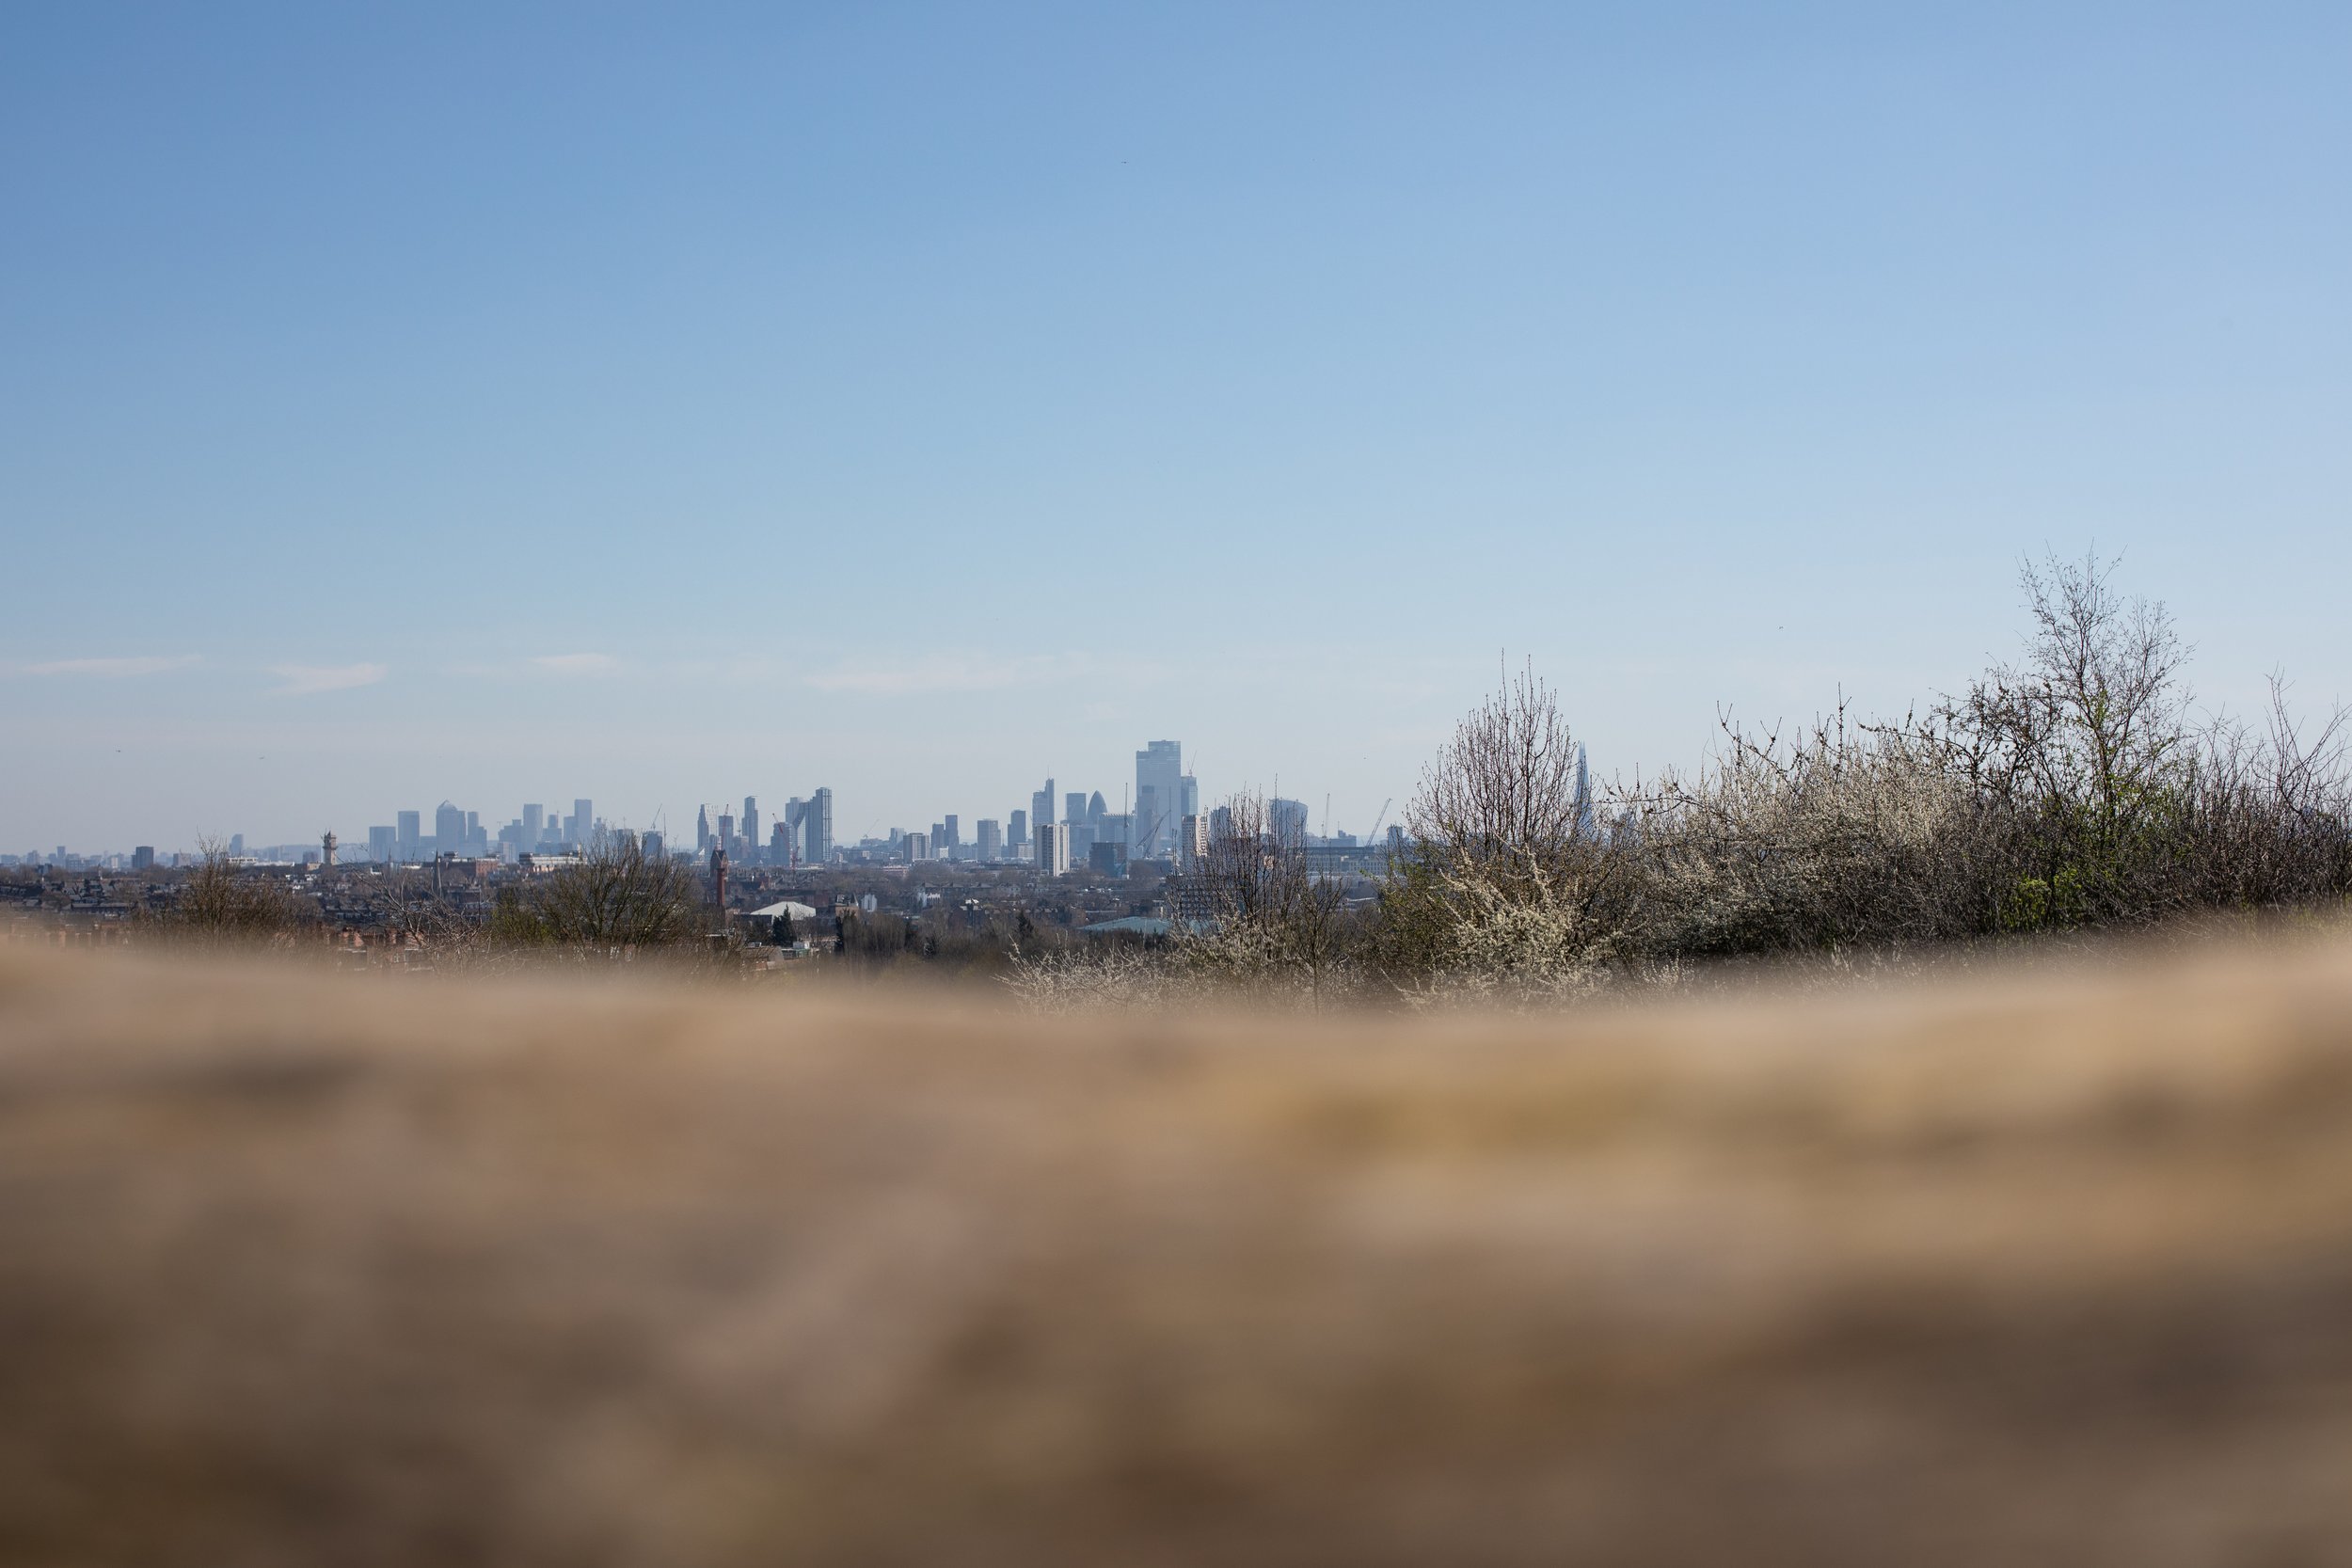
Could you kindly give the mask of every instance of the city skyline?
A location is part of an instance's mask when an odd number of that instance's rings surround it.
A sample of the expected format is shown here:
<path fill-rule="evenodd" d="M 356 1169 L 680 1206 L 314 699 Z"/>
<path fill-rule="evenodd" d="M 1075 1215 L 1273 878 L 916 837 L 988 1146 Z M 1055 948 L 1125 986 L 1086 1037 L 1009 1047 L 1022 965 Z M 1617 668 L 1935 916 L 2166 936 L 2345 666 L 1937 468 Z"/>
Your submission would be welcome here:
<path fill-rule="evenodd" d="M 845 840 L 835 833 L 834 793 L 828 785 L 786 800 L 781 809 L 763 816 L 756 794 L 697 803 L 691 839 L 661 817 L 643 826 L 607 816 L 590 797 L 573 797 L 568 812 L 545 800 L 525 801 L 505 823 L 447 797 L 432 809 L 404 808 L 358 833 L 329 826 L 305 839 L 251 835 L 256 854 L 295 863 L 321 855 L 321 840 L 332 835 L 345 863 L 427 863 L 441 854 L 514 861 L 525 855 L 574 854 L 621 833 L 672 854 L 703 857 L 718 847 L 746 863 L 771 867 L 821 866 L 838 851 L 872 851 L 887 846 L 893 858 L 1010 864 L 1032 861 L 1038 826 L 1054 827 L 1070 865 L 1087 867 L 1097 845 L 1116 845 L 1118 861 L 1179 857 L 1190 825 L 1222 810 L 1226 797 L 1203 798 L 1195 775 L 1184 768 L 1181 742 L 1161 738 L 1134 752 L 1136 779 L 1122 789 L 1121 812 L 1101 789 L 1066 791 L 1041 822 L 1041 802 L 1055 798 L 1053 777 L 1023 805 L 968 818 L 962 811 L 944 813 L 926 829 L 906 823 Z M 194 858 L 206 844 L 246 856 L 246 832 L 205 833 L 187 845 L 146 840 L 15 848 L 0 844 L 0 863 L 106 863 Z M 1388 817 L 1389 801 L 1369 829 L 1332 819 L 1327 798 L 1320 818 L 1305 800 L 1268 796 L 1268 808 L 1277 831 L 1301 842 L 1367 842 Z M 1177 806 L 1165 823 L 1143 805 L 1164 788 Z"/>
<path fill-rule="evenodd" d="M 1472 14 L 1209 4 L 1166 12 L 785 8 L 675 18 L 518 6 L 485 14 L 40 7 L 18 19 L 0 68 L 0 200 L 28 243 L 0 248 L 0 556 L 17 594 L 0 631 L 0 732 L 36 763 L 0 770 L 0 845 L 309 835 L 329 805 L 346 835 L 448 796 L 520 803 L 570 778 L 641 826 L 666 805 L 674 832 L 721 777 L 736 797 L 821 774 L 844 801 L 843 835 L 933 821 L 925 778 L 952 766 L 960 811 L 1003 815 L 1052 770 L 1116 789 L 1141 735 L 1181 734 L 1219 787 L 1297 788 L 1359 824 L 1409 789 L 1456 718 L 1530 658 L 1607 772 L 1695 765 L 1724 708 L 1768 724 L 1831 709 L 1898 718 L 2014 645 L 2021 557 L 2122 553 L 2128 588 L 2168 601 L 2197 646 L 2194 680 L 2208 706 L 2257 712 L 2275 667 L 2311 711 L 2352 691 L 2334 586 L 2349 577 L 2352 210 L 2339 198 L 2352 11 L 2112 12 L 2066 3 L 1950 9 L 1490 8 Z"/>

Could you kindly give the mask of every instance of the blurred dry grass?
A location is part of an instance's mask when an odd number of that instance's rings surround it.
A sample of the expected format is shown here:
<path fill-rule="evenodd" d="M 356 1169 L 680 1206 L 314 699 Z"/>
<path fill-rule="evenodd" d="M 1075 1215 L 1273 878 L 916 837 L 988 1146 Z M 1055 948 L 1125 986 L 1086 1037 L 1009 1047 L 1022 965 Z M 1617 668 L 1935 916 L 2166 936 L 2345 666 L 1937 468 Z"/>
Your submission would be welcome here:
<path fill-rule="evenodd" d="M 1034 1020 L 950 1002 L 518 980 L 411 986 L 262 967 L 0 958 L 0 1561 L 33 1564 L 1431 1563 L 2311 1563 L 2352 1561 L 2352 949 L 2306 944 L 1836 996 L 1722 998 L 1540 1021 Z"/>

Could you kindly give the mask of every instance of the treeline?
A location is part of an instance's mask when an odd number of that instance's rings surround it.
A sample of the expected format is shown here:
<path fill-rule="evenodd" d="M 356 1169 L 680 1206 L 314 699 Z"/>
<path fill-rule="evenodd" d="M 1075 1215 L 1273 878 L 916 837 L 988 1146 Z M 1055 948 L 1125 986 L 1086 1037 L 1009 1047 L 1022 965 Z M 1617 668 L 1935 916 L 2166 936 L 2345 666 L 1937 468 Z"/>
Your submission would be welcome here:
<path fill-rule="evenodd" d="M 1716 756 L 1695 774 L 1619 783 L 1584 794 L 1575 737 L 1552 689 L 1530 672 L 1468 716 L 1422 778 L 1406 817 L 1407 847 L 1372 900 L 1350 901 L 1340 883 L 1312 875 L 1303 845 L 1283 842 L 1257 799 L 1233 801 L 1233 832 L 1211 847 L 1199 877 L 1208 920 L 1180 932 L 1154 966 L 1125 956 L 1101 965 L 1112 991 L 1188 976 L 1319 999 L 1330 996 L 1562 998 L 1722 960 L 1883 955 L 2043 933 L 2152 925 L 2200 912 L 2334 909 L 2352 895 L 2352 790 L 2346 787 L 2344 711 L 2299 723 L 2276 678 L 2259 721 L 2199 716 L 2182 673 L 2187 652 L 2162 606 L 2118 593 L 2111 563 L 2047 561 L 2022 573 L 2032 625 L 2019 657 L 1897 722 L 1861 722 L 1841 709 L 1795 735 L 1724 722 Z M 1084 992 L 1079 975 L 1034 974 L 1040 994 Z"/>

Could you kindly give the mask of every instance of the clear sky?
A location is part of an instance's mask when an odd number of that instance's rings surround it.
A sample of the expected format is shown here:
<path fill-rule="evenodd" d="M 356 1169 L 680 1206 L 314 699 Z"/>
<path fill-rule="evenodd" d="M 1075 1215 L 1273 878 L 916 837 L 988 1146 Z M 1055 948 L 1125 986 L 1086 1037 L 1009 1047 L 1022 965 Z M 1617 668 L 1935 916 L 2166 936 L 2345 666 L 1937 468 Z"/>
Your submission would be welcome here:
<path fill-rule="evenodd" d="M 691 829 L 695 802 L 835 789 L 838 835 L 1008 813 L 1044 778 L 1117 795 L 1145 740 L 1181 738 L 1208 795 L 1277 783 L 1361 832 L 1509 658 L 1553 679 L 1603 773 L 1697 759 L 1719 711 L 1805 717 L 1846 693 L 1880 711 L 1960 682 L 2017 633 L 2016 560 L 2029 551 L 2122 551 L 2128 584 L 2169 602 L 2196 644 L 2200 690 L 2239 705 L 2281 664 L 2312 705 L 2351 693 L 2352 7 L 1640 5 L 12 6 L 0 15 L 0 849 L 191 845 L 199 832 L 348 837 L 448 797 L 501 824 L 528 798 Z"/>

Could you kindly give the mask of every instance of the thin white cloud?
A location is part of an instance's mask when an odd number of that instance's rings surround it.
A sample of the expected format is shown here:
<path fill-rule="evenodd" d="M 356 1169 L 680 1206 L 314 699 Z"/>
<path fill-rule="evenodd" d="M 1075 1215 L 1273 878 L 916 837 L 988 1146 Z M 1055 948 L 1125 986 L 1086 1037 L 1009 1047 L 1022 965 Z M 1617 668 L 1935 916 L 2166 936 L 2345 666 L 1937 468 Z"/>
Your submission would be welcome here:
<path fill-rule="evenodd" d="M 803 676 L 805 684 L 818 689 L 876 695 L 902 695 L 984 691 L 1046 684 L 1068 678 L 1076 672 L 1067 659 L 1041 657 L 999 658 L 977 656 L 940 655 L 896 665 L 846 667 Z"/>
<path fill-rule="evenodd" d="M 388 666 L 364 662 L 347 665 L 330 666 L 286 664 L 268 666 L 269 673 L 278 677 L 284 684 L 272 689 L 270 695 L 301 696 L 348 689 L 378 683 L 389 675 Z"/>
<path fill-rule="evenodd" d="M 569 675 L 582 675 L 611 673 L 620 670 L 620 660 L 611 656 L 599 653 L 572 653 L 533 657 L 528 661 L 534 669 L 552 673 Z"/>
<path fill-rule="evenodd" d="M 39 676 L 88 676 L 103 678 L 117 678 L 151 675 L 186 667 L 199 661 L 194 654 L 174 656 L 109 657 L 57 659 L 15 666 L 20 673 Z"/>

